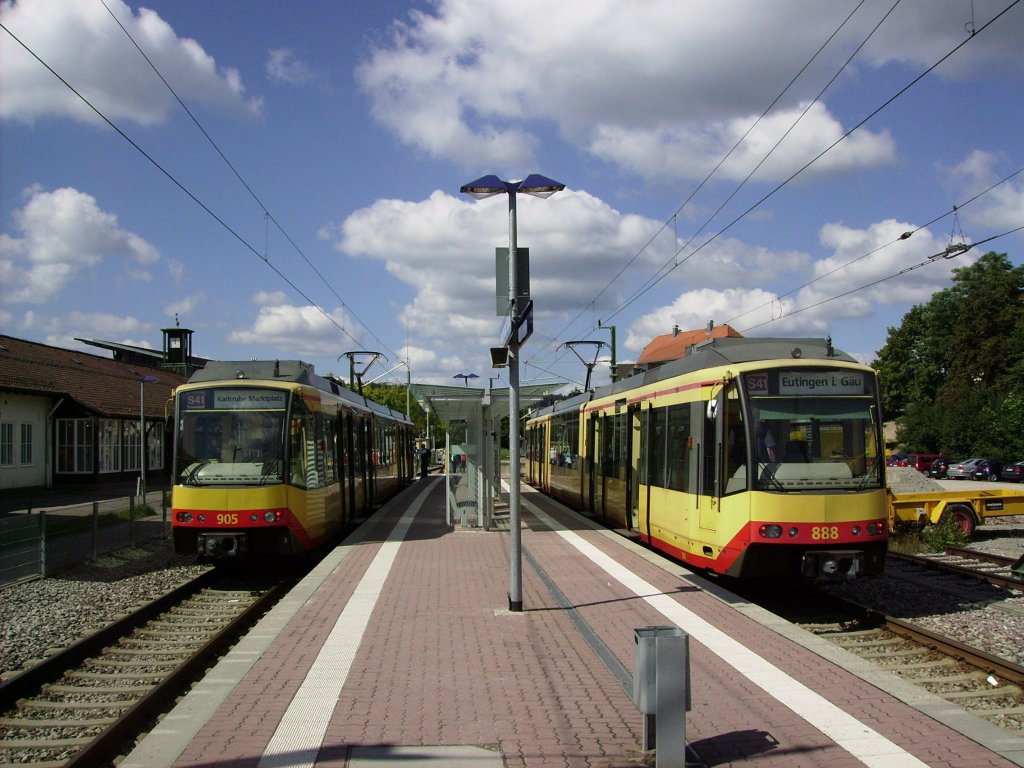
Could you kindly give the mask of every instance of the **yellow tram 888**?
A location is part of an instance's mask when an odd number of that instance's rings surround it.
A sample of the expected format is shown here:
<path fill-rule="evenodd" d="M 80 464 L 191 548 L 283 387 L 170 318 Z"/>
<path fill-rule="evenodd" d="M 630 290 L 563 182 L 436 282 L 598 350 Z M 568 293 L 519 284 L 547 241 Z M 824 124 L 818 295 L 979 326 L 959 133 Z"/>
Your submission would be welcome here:
<path fill-rule="evenodd" d="M 818 579 L 848 579 L 881 573 L 887 544 L 887 502 L 877 378 L 873 370 L 834 348 L 828 340 L 722 338 L 696 348 L 684 358 L 546 408 L 527 423 L 526 451 L 529 482 L 611 526 L 636 532 L 642 540 L 694 566 L 737 577 L 800 576 Z"/>

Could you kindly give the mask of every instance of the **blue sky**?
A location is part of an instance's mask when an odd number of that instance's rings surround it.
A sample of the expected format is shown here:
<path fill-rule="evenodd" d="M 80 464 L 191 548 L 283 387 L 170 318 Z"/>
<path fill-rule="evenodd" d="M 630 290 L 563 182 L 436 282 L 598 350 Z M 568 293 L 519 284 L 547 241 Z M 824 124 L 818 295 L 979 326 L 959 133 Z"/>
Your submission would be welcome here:
<path fill-rule="evenodd" d="M 458 192 L 461 185 L 489 173 L 513 180 L 538 172 L 567 185 L 547 200 L 518 196 L 518 241 L 529 249 L 537 328 L 523 350 L 523 381 L 583 381 L 584 367 L 562 343 L 578 339 L 611 340 L 603 326 L 616 326 L 619 360 L 632 360 L 658 334 L 725 323 L 754 336 L 832 336 L 836 346 L 869 362 L 906 311 L 950 284 L 952 271 L 992 249 L 1024 262 L 1024 151 L 1024 7 L 1011 0 L 798 0 L 601 2 L 590 0 L 371 2 L 21 0 L 0 5 L 0 329 L 13 336 L 79 349 L 76 337 L 160 347 L 160 329 L 179 322 L 194 330 L 194 353 L 217 359 L 298 358 L 347 376 L 346 351 L 376 349 L 388 357 L 366 372 L 369 380 L 407 360 L 416 382 L 453 383 L 456 372 L 493 377 L 487 348 L 500 345 L 505 329 L 494 308 L 494 248 L 508 244 L 507 198 L 476 201 Z M 993 239 L 952 259 L 929 259 L 949 246 Z M 607 366 L 597 366 L 594 383 L 607 381 Z M 383 377 L 404 382 L 404 366 Z"/>

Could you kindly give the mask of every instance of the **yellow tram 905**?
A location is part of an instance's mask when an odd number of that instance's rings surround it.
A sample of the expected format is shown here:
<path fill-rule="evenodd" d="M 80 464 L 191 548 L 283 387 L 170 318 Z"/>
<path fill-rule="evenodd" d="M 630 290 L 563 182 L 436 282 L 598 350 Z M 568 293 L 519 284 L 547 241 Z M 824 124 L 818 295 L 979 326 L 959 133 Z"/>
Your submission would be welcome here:
<path fill-rule="evenodd" d="M 346 389 L 335 380 L 318 376 L 311 365 L 297 361 L 251 361 L 210 363 L 174 392 L 175 442 L 172 497 L 172 527 L 175 552 L 214 559 L 264 555 L 292 555 L 320 546 L 395 493 L 413 477 L 412 426 L 403 416 Z"/>
<path fill-rule="evenodd" d="M 541 410 L 526 424 L 528 481 L 612 527 L 626 529 L 647 543 L 694 566 L 738 578 L 799 576 L 822 580 L 849 579 L 882 573 L 887 545 L 887 497 L 878 387 L 875 371 L 832 347 L 830 340 L 721 338 L 693 348 L 686 357 Z"/>

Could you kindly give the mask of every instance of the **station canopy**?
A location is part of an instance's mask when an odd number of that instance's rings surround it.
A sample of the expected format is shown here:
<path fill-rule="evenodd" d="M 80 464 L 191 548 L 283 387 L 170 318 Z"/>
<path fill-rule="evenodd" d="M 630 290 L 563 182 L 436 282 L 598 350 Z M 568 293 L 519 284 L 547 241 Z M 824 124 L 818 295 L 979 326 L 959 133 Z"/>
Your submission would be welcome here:
<path fill-rule="evenodd" d="M 435 385 L 411 384 L 411 393 L 424 409 L 428 409 L 437 415 L 442 421 L 449 422 L 479 418 L 487 390 L 479 388 L 451 385 Z M 555 382 L 547 384 L 520 385 L 519 390 L 519 403 L 521 411 L 526 410 L 540 403 L 549 395 L 566 386 L 566 382 Z M 490 401 L 491 413 L 504 415 L 508 412 L 509 388 L 490 389 Z"/>

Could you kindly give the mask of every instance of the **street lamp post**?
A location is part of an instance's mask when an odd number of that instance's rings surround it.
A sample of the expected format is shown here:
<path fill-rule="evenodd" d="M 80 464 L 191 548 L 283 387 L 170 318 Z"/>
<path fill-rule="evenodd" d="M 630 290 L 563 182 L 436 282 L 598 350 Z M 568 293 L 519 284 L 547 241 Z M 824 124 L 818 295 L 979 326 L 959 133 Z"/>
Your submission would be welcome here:
<path fill-rule="evenodd" d="M 157 380 L 156 376 L 148 375 L 140 378 L 140 469 L 139 492 L 141 498 L 140 503 L 144 505 L 146 496 L 146 441 L 145 420 L 144 387 L 146 383 L 155 383 Z"/>
<path fill-rule="evenodd" d="M 529 301 L 524 300 L 521 307 L 518 280 L 516 204 L 517 192 L 544 198 L 564 189 L 565 185 L 537 174 L 532 174 L 522 181 L 504 181 L 494 175 L 485 176 L 461 187 L 459 191 L 479 199 L 507 193 L 509 216 L 509 313 L 511 329 L 507 345 L 509 353 L 509 404 L 510 494 L 509 498 L 510 516 L 510 568 L 509 611 L 522 612 L 522 555 L 520 521 L 519 371 L 519 325 L 527 319 L 521 315 Z"/>

